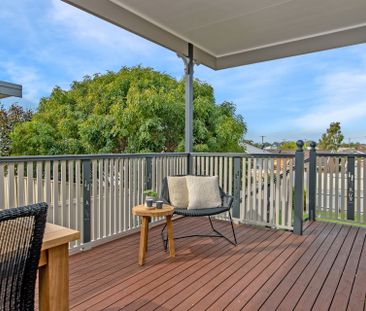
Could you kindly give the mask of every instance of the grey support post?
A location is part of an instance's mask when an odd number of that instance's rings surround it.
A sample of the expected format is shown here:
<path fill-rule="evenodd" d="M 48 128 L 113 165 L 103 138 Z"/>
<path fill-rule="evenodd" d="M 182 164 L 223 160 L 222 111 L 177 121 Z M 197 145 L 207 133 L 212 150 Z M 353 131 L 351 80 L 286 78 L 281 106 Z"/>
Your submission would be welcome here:
<path fill-rule="evenodd" d="M 189 153 L 193 151 L 193 72 L 194 68 L 193 57 L 193 45 L 189 43 L 188 46 L 188 57 L 185 63 L 185 102 L 186 106 L 185 113 L 185 152 L 189 152 Z"/>
<path fill-rule="evenodd" d="M 294 200 L 295 204 L 294 213 L 294 233 L 298 235 L 302 235 L 303 229 L 303 220 L 304 198 L 303 194 L 304 188 L 304 154 L 303 149 L 304 143 L 301 139 L 296 142 L 297 148 L 295 155 L 295 196 Z"/>
<path fill-rule="evenodd" d="M 192 165 L 190 153 L 193 151 L 193 75 L 194 69 L 193 50 L 193 46 L 190 42 L 188 45 L 188 56 L 177 55 L 183 59 L 185 67 L 185 152 L 189 154 L 187 159 L 188 161 L 187 166 L 188 174 L 192 174 Z"/>
<path fill-rule="evenodd" d="M 354 194 L 355 182 L 354 184 L 355 166 L 355 160 L 354 156 L 348 156 L 347 161 L 347 169 L 348 173 L 347 178 L 347 220 L 354 220 L 355 209 Z"/>
<path fill-rule="evenodd" d="M 145 176 L 145 180 L 144 184 L 145 190 L 149 190 L 152 189 L 152 157 L 146 157 L 146 165 Z"/>
<path fill-rule="evenodd" d="M 316 144 L 313 140 L 310 144 L 311 150 L 310 148 L 309 161 L 309 194 L 308 192 L 309 198 L 309 220 L 314 221 L 315 221 L 316 217 Z"/>
<path fill-rule="evenodd" d="M 90 167 L 91 163 L 90 160 L 83 160 L 82 163 L 82 167 L 83 189 L 83 243 L 86 243 L 91 241 L 91 174 Z"/>
<path fill-rule="evenodd" d="M 232 216 L 235 218 L 240 218 L 240 199 L 241 179 L 241 158 L 239 157 L 234 157 L 234 181 L 233 194 L 234 198 L 232 212 Z"/>

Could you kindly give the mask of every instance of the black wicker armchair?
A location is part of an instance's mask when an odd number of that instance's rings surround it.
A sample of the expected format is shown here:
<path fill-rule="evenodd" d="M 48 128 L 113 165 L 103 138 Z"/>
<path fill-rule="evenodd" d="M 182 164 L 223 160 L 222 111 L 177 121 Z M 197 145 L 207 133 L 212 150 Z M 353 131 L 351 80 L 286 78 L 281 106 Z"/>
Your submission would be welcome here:
<path fill-rule="evenodd" d="M 178 239 L 185 238 L 201 236 L 206 237 L 217 237 L 226 239 L 227 241 L 236 246 L 237 242 L 234 228 L 230 209 L 231 211 L 233 201 L 233 197 L 226 194 L 220 187 L 220 193 L 222 204 L 220 207 L 212 208 L 187 209 L 181 208 L 174 208 L 174 215 L 180 215 L 186 217 L 208 217 L 209 222 L 212 229 L 215 234 L 201 235 L 203 234 L 195 234 L 183 236 L 176 237 L 173 239 Z M 228 211 L 228 214 L 232 230 L 233 237 L 233 241 L 224 235 L 215 228 L 211 219 L 211 217 Z M 166 204 L 170 204 L 168 181 L 165 177 L 162 184 L 161 198 Z M 164 243 L 165 249 L 167 249 L 167 240 L 164 236 L 164 232 L 166 227 L 166 224 L 162 230 L 162 236 Z"/>
<path fill-rule="evenodd" d="M 0 211 L 0 310 L 9 311 L 17 311 L 34 310 L 34 305 L 35 285 L 40 254 L 46 221 L 47 211 L 47 203 L 41 203 L 28 206 L 3 210 Z"/>

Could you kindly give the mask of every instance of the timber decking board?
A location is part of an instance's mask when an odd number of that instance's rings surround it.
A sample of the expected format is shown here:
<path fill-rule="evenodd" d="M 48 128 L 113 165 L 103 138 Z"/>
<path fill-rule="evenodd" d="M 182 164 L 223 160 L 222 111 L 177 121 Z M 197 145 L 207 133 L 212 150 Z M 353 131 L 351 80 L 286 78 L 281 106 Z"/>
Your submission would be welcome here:
<path fill-rule="evenodd" d="M 244 225 L 235 225 L 239 245 L 235 247 L 223 239 L 211 238 L 196 238 L 176 240 L 176 258 L 171 258 L 163 251 L 160 235 L 160 225 L 149 230 L 149 247 L 144 267 L 139 267 L 137 261 L 139 238 L 138 233 L 118 239 L 90 250 L 70 257 L 70 310 L 191 310 L 290 310 L 294 309 L 303 310 L 364 310 L 366 295 L 366 229 L 323 222 L 306 222 L 303 236 L 297 236 L 289 232 L 273 230 Z M 208 220 L 187 218 L 173 221 L 173 230 L 175 236 L 196 232 L 202 233 L 210 231 Z M 222 221 L 214 221 L 215 225 L 231 238 L 230 224 Z"/>

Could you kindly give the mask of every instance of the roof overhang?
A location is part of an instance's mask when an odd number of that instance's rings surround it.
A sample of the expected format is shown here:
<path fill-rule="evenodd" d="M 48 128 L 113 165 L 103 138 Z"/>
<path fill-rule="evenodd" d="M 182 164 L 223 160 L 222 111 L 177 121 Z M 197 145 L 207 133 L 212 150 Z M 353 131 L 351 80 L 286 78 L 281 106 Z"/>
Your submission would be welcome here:
<path fill-rule="evenodd" d="M 0 81 L 0 99 L 3 98 L 14 96 L 15 97 L 22 97 L 22 86 L 17 84 L 10 83 L 2 81 Z"/>
<path fill-rule="evenodd" d="M 189 42 L 194 45 L 194 58 L 196 62 L 203 64 L 214 69 L 221 69 L 324 50 L 366 42 L 366 0 L 360 0 L 177 0 L 62 0 L 68 3 L 182 55 L 188 55 L 187 47 Z"/>

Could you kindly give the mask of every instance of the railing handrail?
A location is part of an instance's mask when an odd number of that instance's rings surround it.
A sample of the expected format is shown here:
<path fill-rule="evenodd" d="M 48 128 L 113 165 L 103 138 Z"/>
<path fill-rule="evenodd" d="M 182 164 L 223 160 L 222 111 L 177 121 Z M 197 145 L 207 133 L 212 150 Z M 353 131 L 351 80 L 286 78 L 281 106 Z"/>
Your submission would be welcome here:
<path fill-rule="evenodd" d="M 318 151 L 316 152 L 317 156 L 324 157 L 366 157 L 366 154 L 348 153 L 336 153 L 322 152 L 318 152 Z"/>
<path fill-rule="evenodd" d="M 193 152 L 189 154 L 192 156 L 208 156 L 233 157 L 254 158 L 293 158 L 295 157 L 295 153 L 291 154 L 281 154 L 271 153 L 267 154 L 255 153 L 250 154 L 242 153 L 232 153 L 206 152 Z"/>
<path fill-rule="evenodd" d="M 172 153 L 136 153 L 130 154 L 132 153 L 110 154 L 91 154 L 69 155 L 53 155 L 31 156 L 20 156 L 0 157 L 0 163 L 7 162 L 11 162 L 36 161 L 44 161 L 51 160 L 49 161 L 55 160 L 59 161 L 60 160 L 90 160 L 95 159 L 118 158 L 142 158 L 163 157 L 161 156 L 168 157 L 173 157 L 188 156 L 190 153 L 178 152 Z"/>

